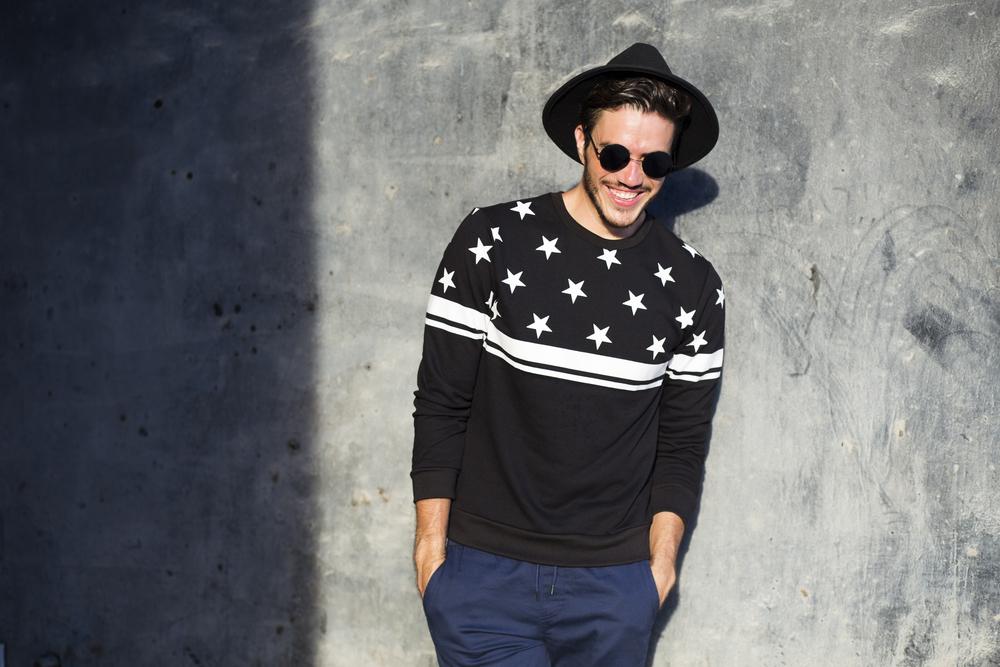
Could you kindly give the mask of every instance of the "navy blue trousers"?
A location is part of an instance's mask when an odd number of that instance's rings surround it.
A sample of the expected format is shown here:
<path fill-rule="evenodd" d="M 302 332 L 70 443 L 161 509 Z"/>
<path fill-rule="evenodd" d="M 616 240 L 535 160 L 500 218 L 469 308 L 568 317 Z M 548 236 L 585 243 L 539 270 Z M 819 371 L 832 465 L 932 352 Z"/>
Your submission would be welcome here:
<path fill-rule="evenodd" d="M 648 560 L 621 565 L 597 567 L 559 567 L 519 561 L 468 547 L 449 540 L 445 562 L 431 575 L 422 601 L 440 667 L 493 666 L 543 667 L 642 667 L 645 663 L 652 628 L 659 606 L 659 598 Z"/>

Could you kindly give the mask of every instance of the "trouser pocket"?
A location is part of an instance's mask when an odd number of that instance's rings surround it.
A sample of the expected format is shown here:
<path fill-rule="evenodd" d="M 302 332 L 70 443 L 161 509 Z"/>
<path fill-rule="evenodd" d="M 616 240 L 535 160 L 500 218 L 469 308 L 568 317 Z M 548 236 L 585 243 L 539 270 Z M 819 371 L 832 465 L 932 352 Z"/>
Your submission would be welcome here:
<path fill-rule="evenodd" d="M 654 615 L 659 612 L 660 604 L 659 594 L 649 561 L 645 560 L 640 562 L 643 570 L 646 587 L 647 592 L 652 601 Z"/>

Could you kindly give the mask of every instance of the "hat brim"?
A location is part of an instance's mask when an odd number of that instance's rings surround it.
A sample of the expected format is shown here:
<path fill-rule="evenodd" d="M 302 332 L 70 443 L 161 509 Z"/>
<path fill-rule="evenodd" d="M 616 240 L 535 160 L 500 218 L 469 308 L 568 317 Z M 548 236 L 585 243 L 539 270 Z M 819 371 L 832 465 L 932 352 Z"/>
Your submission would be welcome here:
<path fill-rule="evenodd" d="M 719 124 L 714 108 L 702 92 L 684 79 L 655 69 L 637 66 L 605 65 L 584 72 L 572 78 L 551 95 L 543 110 L 543 125 L 547 134 L 561 150 L 575 161 L 580 162 L 574 130 L 579 123 L 581 106 L 593 86 L 601 80 L 642 76 L 663 81 L 682 90 L 691 96 L 693 102 L 691 111 L 685 121 L 674 149 L 674 171 L 695 163 L 710 152 L 718 140 Z"/>

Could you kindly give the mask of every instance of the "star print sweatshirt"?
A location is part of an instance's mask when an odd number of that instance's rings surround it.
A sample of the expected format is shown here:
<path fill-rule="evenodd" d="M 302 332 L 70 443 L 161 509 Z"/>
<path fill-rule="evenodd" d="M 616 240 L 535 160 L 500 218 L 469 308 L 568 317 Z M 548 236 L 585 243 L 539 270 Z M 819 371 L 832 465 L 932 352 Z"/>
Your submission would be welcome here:
<path fill-rule="evenodd" d="M 560 192 L 475 210 L 464 219 L 445 251 L 431 287 L 414 403 L 415 435 L 411 471 L 414 499 L 453 498 L 447 535 L 462 544 L 524 561 L 567 566 L 601 566 L 649 558 L 648 533 L 653 513 L 671 510 L 689 524 L 696 506 L 703 477 L 706 444 L 722 371 L 725 300 L 720 278 L 709 262 L 650 215 L 630 238 L 608 241 L 581 226 L 568 214 Z"/>

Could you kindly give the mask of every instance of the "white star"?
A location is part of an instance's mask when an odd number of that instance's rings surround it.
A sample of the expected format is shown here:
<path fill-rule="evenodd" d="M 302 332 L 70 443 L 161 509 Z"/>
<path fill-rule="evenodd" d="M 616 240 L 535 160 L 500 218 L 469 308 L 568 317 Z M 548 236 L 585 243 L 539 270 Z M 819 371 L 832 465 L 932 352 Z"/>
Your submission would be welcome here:
<path fill-rule="evenodd" d="M 526 215 L 535 215 L 533 211 L 532 212 L 530 208 L 531 202 L 525 202 L 517 201 L 516 206 L 509 209 L 516 212 L 520 215 L 520 219 L 523 220 Z"/>
<path fill-rule="evenodd" d="M 595 323 L 593 326 L 594 332 L 586 339 L 595 341 L 596 349 L 599 349 L 602 343 L 613 343 L 607 336 L 607 333 L 610 327 L 604 327 L 603 329 L 599 329 Z"/>
<path fill-rule="evenodd" d="M 658 339 L 654 334 L 653 339 L 653 343 L 645 350 L 652 352 L 653 356 L 653 360 L 655 360 L 658 354 L 665 354 L 664 345 L 667 338 Z"/>
<path fill-rule="evenodd" d="M 546 256 L 546 260 L 548 260 L 551 254 L 556 253 L 561 254 L 561 251 L 556 246 L 557 238 L 550 241 L 546 237 L 542 236 L 542 245 L 535 250 L 544 252 Z"/>
<path fill-rule="evenodd" d="M 501 281 L 509 286 L 512 294 L 513 294 L 516 288 L 526 286 L 520 279 L 520 277 L 523 273 L 523 271 L 518 272 L 517 274 L 514 274 L 507 268 L 507 278 Z"/>
<path fill-rule="evenodd" d="M 719 297 L 718 298 L 715 304 L 724 307 L 725 295 L 723 290 L 724 289 L 720 288 L 716 290 Z"/>
<path fill-rule="evenodd" d="M 598 256 L 598 260 L 599 259 L 606 262 L 608 270 L 610 269 L 612 264 L 622 264 L 616 257 L 617 250 L 612 250 L 604 249 L 602 255 Z"/>
<path fill-rule="evenodd" d="M 663 286 L 665 286 L 666 282 L 676 282 L 671 275 L 672 267 L 668 267 L 664 268 L 657 262 L 658 271 L 653 274 L 660 279 Z"/>
<path fill-rule="evenodd" d="M 480 209 L 477 207 L 476 207 L 472 210 L 471 214 L 473 214 L 473 215 L 479 211 Z"/>
<path fill-rule="evenodd" d="M 680 328 L 683 329 L 689 326 L 693 325 L 693 317 L 697 310 L 693 310 L 688 312 L 681 306 L 679 316 L 674 319 L 680 323 Z"/>
<path fill-rule="evenodd" d="M 632 309 L 632 314 L 635 315 L 638 309 L 646 309 L 642 301 L 644 294 L 636 295 L 629 290 L 629 299 L 622 304 Z"/>
<path fill-rule="evenodd" d="M 696 354 L 701 346 L 707 345 L 707 342 L 704 337 L 706 331 L 702 331 L 701 333 L 694 336 L 691 342 L 686 345 L 693 347 Z"/>
<path fill-rule="evenodd" d="M 683 245 L 683 249 L 687 250 L 691 254 L 692 258 L 699 254 L 697 250 L 685 242 Z"/>
<path fill-rule="evenodd" d="M 551 332 L 551 329 L 547 325 L 548 316 L 540 317 L 533 313 L 532 314 L 534 321 L 531 325 L 527 325 L 527 328 L 535 330 L 536 334 L 536 339 L 540 337 L 543 332 Z"/>
<path fill-rule="evenodd" d="M 491 290 L 489 294 L 488 299 L 484 302 L 487 306 L 488 308 L 492 308 L 494 300 L 494 292 Z"/>
<path fill-rule="evenodd" d="M 488 255 L 488 252 L 493 246 L 484 245 L 481 240 L 477 238 L 477 246 L 474 248 L 469 248 L 469 251 L 473 253 L 476 257 L 475 263 L 477 264 L 482 258 L 489 262 L 491 261 Z"/>
<path fill-rule="evenodd" d="M 568 280 L 569 286 L 567 289 L 562 291 L 562 293 L 567 294 L 571 296 L 571 300 L 575 305 L 575 299 L 578 297 L 588 297 L 582 290 L 582 287 L 585 281 L 581 281 L 575 284 L 572 280 Z"/>
<path fill-rule="evenodd" d="M 449 271 L 445 268 L 442 276 L 437 282 L 441 283 L 443 287 L 442 293 L 446 293 L 449 287 L 456 287 L 453 281 L 453 276 L 456 271 Z"/>
<path fill-rule="evenodd" d="M 491 227 L 491 232 L 493 240 L 500 242 L 503 241 L 500 235 L 500 227 Z"/>

